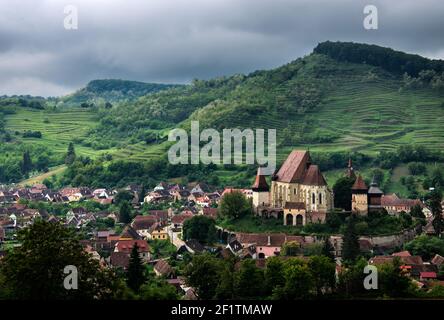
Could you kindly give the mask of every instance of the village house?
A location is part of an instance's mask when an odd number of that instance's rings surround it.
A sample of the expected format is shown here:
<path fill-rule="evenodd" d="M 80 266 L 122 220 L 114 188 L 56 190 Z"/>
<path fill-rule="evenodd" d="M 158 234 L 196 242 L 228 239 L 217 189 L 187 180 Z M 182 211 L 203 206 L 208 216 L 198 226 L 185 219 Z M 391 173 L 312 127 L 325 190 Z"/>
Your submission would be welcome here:
<path fill-rule="evenodd" d="M 90 189 L 85 187 L 80 187 L 82 188 L 64 188 L 59 191 L 62 196 L 67 197 L 70 202 L 77 202 L 83 199 L 88 199 L 93 197 L 93 196 Z"/>
<path fill-rule="evenodd" d="M 130 256 L 132 249 L 137 243 L 138 251 L 142 260 L 146 262 L 150 261 L 150 248 L 148 244 L 145 240 L 120 240 L 116 243 L 114 251 L 115 252 L 128 254 L 126 255 Z"/>
<path fill-rule="evenodd" d="M 234 192 L 240 192 L 243 194 L 244 194 L 247 199 L 252 199 L 253 197 L 253 190 L 251 189 L 237 189 L 239 188 L 226 187 L 221 194 L 220 198 L 221 198 L 226 194 Z"/>
<path fill-rule="evenodd" d="M 131 224 L 132 228 L 142 237 L 146 239 L 148 239 L 150 236 L 149 232 L 151 227 L 158 222 L 158 217 L 149 215 L 145 216 L 139 215 L 134 218 L 134 219 Z"/>
<path fill-rule="evenodd" d="M 400 252 L 396 252 L 389 256 L 375 256 L 369 259 L 369 264 L 376 265 L 380 265 L 386 263 L 392 263 L 396 258 L 400 259 L 401 265 L 401 269 L 404 270 L 405 274 L 410 277 L 414 279 L 420 283 L 421 287 L 427 285 L 429 280 L 436 280 L 441 260 L 439 257 L 436 257 L 429 262 L 424 262 L 421 256 L 412 256 L 409 251 L 402 251 Z"/>
<path fill-rule="evenodd" d="M 157 221 L 158 222 L 163 225 L 167 224 L 169 217 L 172 216 L 172 210 L 171 208 L 167 210 L 149 210 L 148 213 L 150 215 L 156 217 Z"/>
<path fill-rule="evenodd" d="M 381 201 L 382 206 L 389 214 L 394 215 L 398 215 L 402 212 L 410 213 L 411 209 L 418 204 L 422 208 L 424 207 L 423 203 L 418 199 L 405 199 L 399 198 L 395 193 L 388 195 L 383 195 Z"/>
<path fill-rule="evenodd" d="M 46 201 L 56 203 L 60 203 L 69 202 L 69 198 L 65 196 L 64 196 L 58 192 L 56 192 L 50 191 L 45 194 L 45 197 Z"/>
<path fill-rule="evenodd" d="M 280 254 L 281 248 L 286 242 L 296 242 L 300 245 L 301 249 L 305 242 L 304 237 L 300 236 L 292 236 L 284 234 L 280 234 L 250 233 L 237 233 L 235 237 L 238 242 L 242 244 L 242 246 L 247 247 L 253 245 L 255 246 L 258 259 L 264 259 L 269 257 L 276 256 Z"/>
<path fill-rule="evenodd" d="M 122 240 L 142 240 L 142 238 L 139 234 L 132 226 L 128 225 L 123 229 L 123 230 L 120 236 L 119 237 L 119 241 Z"/>
<path fill-rule="evenodd" d="M 218 214 L 218 210 L 217 208 L 207 207 L 206 208 L 202 208 L 202 214 L 205 216 L 215 219 L 217 219 Z"/>
<path fill-rule="evenodd" d="M 167 278 L 173 278 L 174 276 L 174 270 L 170 265 L 165 259 L 161 259 L 155 264 L 153 269 L 156 275 L 157 276 Z"/>
<path fill-rule="evenodd" d="M 152 240 L 168 240 L 169 236 L 168 237 L 168 232 L 166 227 L 162 227 L 162 225 L 161 224 L 156 222 L 149 230 L 148 233 L 149 237 L 148 238 Z"/>
<path fill-rule="evenodd" d="M 157 190 L 150 192 L 144 197 L 144 202 L 147 203 L 154 203 L 166 201 L 171 201 L 174 199 L 173 198 L 169 192 L 169 191 L 161 189 Z"/>
<path fill-rule="evenodd" d="M 195 215 L 191 213 L 182 213 L 180 214 L 173 215 L 172 219 L 171 217 L 171 222 L 172 224 L 175 228 L 182 227 L 184 222 L 189 219 L 190 219 Z"/>

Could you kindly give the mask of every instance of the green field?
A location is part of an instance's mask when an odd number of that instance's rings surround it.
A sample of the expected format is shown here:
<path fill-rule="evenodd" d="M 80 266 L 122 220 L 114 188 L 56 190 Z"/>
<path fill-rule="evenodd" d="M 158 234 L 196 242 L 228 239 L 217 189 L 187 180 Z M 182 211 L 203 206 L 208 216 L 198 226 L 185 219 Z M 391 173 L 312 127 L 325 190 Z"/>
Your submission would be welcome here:
<path fill-rule="evenodd" d="M 12 133 L 17 132 L 21 134 L 25 131 L 40 131 L 42 134 L 42 138 L 20 138 L 24 144 L 35 145 L 41 145 L 48 148 L 57 155 L 61 156 L 65 154 L 69 143 L 78 139 L 83 139 L 88 137 L 88 132 L 97 125 L 98 121 L 96 114 L 88 109 L 73 108 L 55 112 L 25 108 L 19 108 L 15 114 L 5 116 L 6 124 L 6 130 Z M 116 148 L 97 150 L 91 147 L 87 147 L 79 143 L 75 143 L 75 147 L 77 155 L 88 156 L 94 158 L 103 154 L 108 153 L 112 154 L 115 159 L 147 160 L 162 154 L 165 152 L 165 145 L 147 145 L 143 143 L 123 146 L 122 148 Z"/>

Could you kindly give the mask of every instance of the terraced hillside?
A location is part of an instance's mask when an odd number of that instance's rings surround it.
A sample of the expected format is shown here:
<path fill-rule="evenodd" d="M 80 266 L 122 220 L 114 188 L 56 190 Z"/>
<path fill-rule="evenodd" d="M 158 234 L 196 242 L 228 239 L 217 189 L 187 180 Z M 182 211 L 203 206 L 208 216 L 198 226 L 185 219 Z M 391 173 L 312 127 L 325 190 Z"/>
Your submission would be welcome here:
<path fill-rule="evenodd" d="M 86 136 L 89 130 L 97 124 L 97 120 L 93 112 L 85 109 L 71 109 L 61 112 L 51 112 L 44 110 L 36 110 L 35 109 L 21 109 L 14 114 L 5 116 L 6 124 L 6 131 L 22 133 L 26 131 L 40 131 L 42 134 L 42 138 L 22 138 L 23 143 L 28 144 L 41 145 L 51 149 L 54 153 L 59 154 L 66 153 L 68 144 L 75 139 Z M 87 156 L 94 156 L 99 153 L 90 148 L 79 146 L 78 153 Z"/>
<path fill-rule="evenodd" d="M 158 87 L 153 89 L 165 89 L 142 96 L 135 100 L 134 94 L 127 100 L 121 90 L 114 91 L 116 83 L 102 82 L 91 82 L 100 86 L 100 99 L 105 99 L 110 88 L 110 97 L 123 99 L 111 105 L 77 108 L 59 108 L 51 100 L 44 109 L 32 109 L 28 107 L 16 107 L 13 114 L 5 113 L 3 134 L 7 133 L 15 137 L 1 151 L 13 152 L 16 147 L 16 158 L 21 157 L 28 146 L 39 146 L 51 151 L 55 158 L 53 166 L 62 164 L 62 158 L 70 142 L 74 142 L 77 154 L 95 158 L 103 154 L 111 154 L 113 159 L 143 162 L 166 154 L 168 145 L 165 141 L 170 128 L 180 127 L 188 129 L 192 120 L 200 121 L 200 128 L 214 128 L 220 130 L 226 128 L 277 129 L 277 161 L 282 161 L 294 148 L 309 149 L 315 152 L 358 152 L 374 155 L 381 151 L 394 150 L 401 145 L 418 144 L 433 150 L 441 150 L 444 146 L 444 88 L 431 86 L 415 76 L 421 76 L 420 66 L 430 67 L 429 73 L 443 83 L 442 61 L 434 61 L 374 46 L 359 45 L 359 50 L 354 50 L 354 44 L 347 44 L 343 51 L 340 44 L 327 43 L 326 49 L 315 49 L 314 53 L 272 70 L 260 70 L 247 75 L 240 74 L 208 80 L 195 80 L 188 86 Z M 28 130 L 42 132 L 42 138 L 24 138 L 23 133 Z M 372 57 L 373 50 L 377 50 L 378 58 L 367 64 L 366 60 Z M 406 70 L 412 73 L 412 77 L 398 73 Z M 390 64 L 384 63 L 383 55 L 390 58 Z M 390 69 L 399 60 L 400 68 Z M 411 58 L 414 62 L 414 69 L 409 62 Z M 417 85 L 411 87 L 412 78 Z M 33 158 L 39 153 L 34 151 Z"/>

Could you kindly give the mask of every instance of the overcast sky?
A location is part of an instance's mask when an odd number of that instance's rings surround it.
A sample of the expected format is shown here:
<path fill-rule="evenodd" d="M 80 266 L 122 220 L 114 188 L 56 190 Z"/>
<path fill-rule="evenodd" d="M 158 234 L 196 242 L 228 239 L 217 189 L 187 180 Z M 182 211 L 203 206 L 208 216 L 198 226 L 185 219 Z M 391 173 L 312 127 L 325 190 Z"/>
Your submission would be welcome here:
<path fill-rule="evenodd" d="M 327 40 L 335 40 L 374 43 L 433 58 L 444 59 L 444 0 L 377 0 L 373 1 L 349 0 L 129 0 L 87 0 L 83 1 L 47 0 L 0 0 L 0 94 L 62 95 L 74 91 L 93 79 L 116 78 L 151 82 L 186 83 L 195 78 L 206 79 L 217 76 L 251 72 L 255 70 L 275 67 L 310 53 L 317 43 Z M 377 5 L 379 17 L 379 30 L 367 30 L 363 28 L 364 8 L 367 4 Z M 65 30 L 63 22 L 65 18 L 64 7 L 71 4 L 78 8 L 78 30 Z"/>

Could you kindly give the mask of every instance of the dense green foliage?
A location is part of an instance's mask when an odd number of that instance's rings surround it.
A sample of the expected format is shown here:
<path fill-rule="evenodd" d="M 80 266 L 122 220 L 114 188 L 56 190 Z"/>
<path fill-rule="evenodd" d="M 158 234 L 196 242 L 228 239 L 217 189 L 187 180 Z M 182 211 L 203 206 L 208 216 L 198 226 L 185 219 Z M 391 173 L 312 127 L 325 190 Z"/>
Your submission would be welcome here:
<path fill-rule="evenodd" d="M 59 105 L 66 106 L 79 106 L 83 104 L 87 107 L 93 107 L 102 104 L 105 106 L 106 102 L 113 103 L 120 101 L 131 101 L 141 96 L 178 86 L 176 85 L 149 83 L 116 79 L 105 79 L 101 80 L 94 80 L 89 82 L 86 87 L 79 90 L 72 94 L 60 99 Z M 107 108 L 112 107 L 112 105 L 108 105 Z"/>
<path fill-rule="evenodd" d="M 363 271 L 368 262 L 361 258 L 345 267 L 343 266 L 336 283 L 335 274 L 335 263 L 330 259 L 321 255 L 316 255 L 304 260 L 299 257 L 292 257 L 284 259 L 280 257 L 271 257 L 266 260 L 265 268 L 260 268 L 256 266 L 255 260 L 249 259 L 238 261 L 231 259 L 221 260 L 207 253 L 206 254 L 194 256 L 190 264 L 185 270 L 185 274 L 188 284 L 194 287 L 200 299 L 273 299 L 286 300 L 322 298 L 374 298 L 383 297 L 397 298 L 402 297 L 406 298 L 420 295 L 413 285 L 410 278 L 405 276 L 400 268 L 399 260 L 378 266 L 378 290 L 366 290 L 363 285 L 366 274 Z M 436 296 L 442 297 L 442 293 L 437 292 Z"/>
<path fill-rule="evenodd" d="M 348 42 L 334 42 L 329 41 L 318 44 L 314 51 L 315 53 L 324 54 L 340 61 L 344 61 L 356 63 L 364 63 L 375 66 L 381 67 L 389 71 L 401 74 L 406 73 L 412 76 L 417 76 L 423 70 L 433 70 L 437 72 L 444 72 L 444 62 L 441 60 L 431 60 L 417 55 L 409 54 L 391 49 L 382 47 L 375 45 L 363 44 Z"/>
<path fill-rule="evenodd" d="M 183 236 L 184 240 L 195 239 L 202 243 L 208 244 L 212 244 L 216 239 L 216 234 L 215 221 L 211 218 L 203 215 L 199 215 L 185 221 L 183 227 Z"/>
<path fill-rule="evenodd" d="M 127 281 L 128 287 L 137 293 L 145 281 L 144 268 L 141 257 L 140 258 L 139 249 L 137 243 L 135 243 L 131 251 L 129 264 L 127 274 Z"/>
<path fill-rule="evenodd" d="M 116 281 L 112 273 L 102 269 L 99 265 L 98 261 L 94 260 L 85 252 L 72 231 L 60 225 L 42 221 L 36 221 L 32 226 L 23 230 L 19 234 L 19 239 L 22 245 L 8 252 L 0 264 L 0 277 L 6 280 L 0 284 L 0 291 L 7 292 L 6 298 L 19 299 L 84 299 L 107 298 L 113 298 Z M 65 266 L 75 266 L 78 271 L 78 290 L 66 290 L 63 285 L 65 277 L 64 270 Z"/>
<path fill-rule="evenodd" d="M 243 193 L 239 191 L 235 191 L 228 193 L 223 196 L 220 202 L 218 213 L 220 217 L 225 218 L 229 220 L 234 220 L 240 218 L 244 216 L 251 215 L 252 211 L 251 202 L 247 200 L 247 199 Z"/>
<path fill-rule="evenodd" d="M 267 232 L 292 234 L 297 235 L 316 234 L 320 235 L 343 234 L 345 230 L 350 213 L 332 211 L 327 213 L 326 219 L 326 223 L 312 223 L 301 227 L 289 226 L 283 225 L 283 221 L 279 219 L 270 219 L 257 217 L 250 214 L 234 220 L 218 219 L 218 225 L 233 232 L 267 233 Z M 363 216 L 355 217 L 356 231 L 359 235 L 387 235 L 401 232 L 405 229 L 410 229 L 422 221 L 413 219 L 410 215 L 406 214 L 399 217 L 389 215 L 386 211 L 372 213 L 367 216 Z"/>
<path fill-rule="evenodd" d="M 350 177 L 343 177 L 336 181 L 336 182 L 334 186 L 333 187 L 333 191 L 335 196 L 334 199 L 334 207 L 337 208 L 341 208 L 347 211 L 351 211 L 351 201 L 352 197 L 351 193 L 351 189 L 355 181 L 356 180 Z"/>
<path fill-rule="evenodd" d="M 425 235 L 420 235 L 411 241 L 405 244 L 404 247 L 407 250 L 413 255 L 418 255 L 422 257 L 426 262 L 433 258 L 435 254 L 440 254 L 438 255 L 444 256 L 444 240 L 437 237 L 432 237 Z"/>
<path fill-rule="evenodd" d="M 343 237 L 342 250 L 342 257 L 345 262 L 352 262 L 356 260 L 360 253 L 360 249 L 358 231 L 356 230 L 357 220 L 355 215 L 351 215 L 347 220 L 347 222 L 344 233 Z"/>

